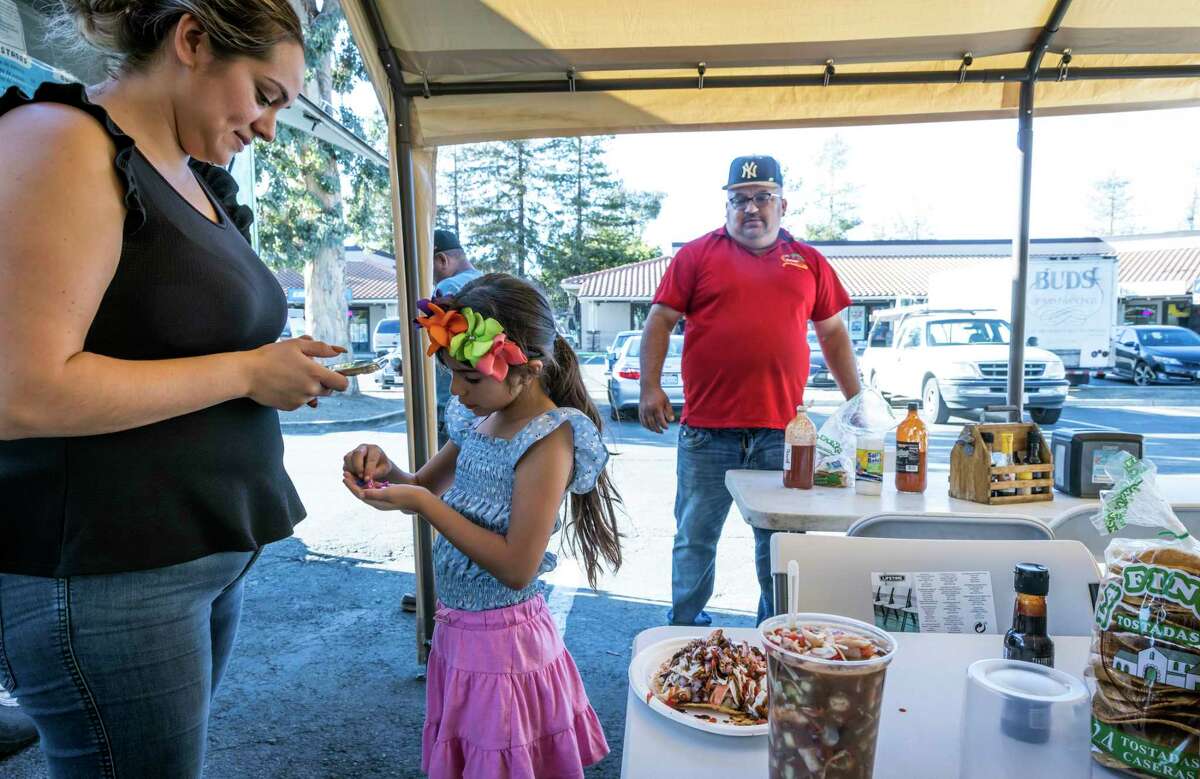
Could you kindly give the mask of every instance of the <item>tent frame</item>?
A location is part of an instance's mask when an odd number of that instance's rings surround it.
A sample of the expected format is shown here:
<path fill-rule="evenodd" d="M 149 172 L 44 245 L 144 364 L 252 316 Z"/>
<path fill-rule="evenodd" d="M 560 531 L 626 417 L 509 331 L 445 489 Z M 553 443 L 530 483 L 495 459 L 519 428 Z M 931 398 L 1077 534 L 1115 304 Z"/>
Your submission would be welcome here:
<path fill-rule="evenodd" d="M 1002 407 L 1012 421 L 1019 421 L 1023 407 L 1026 287 L 1028 276 L 1033 137 L 1034 87 L 1041 81 L 1189 78 L 1200 77 L 1200 65 L 1070 68 L 1070 50 L 1063 51 L 1057 67 L 1043 72 L 1042 62 L 1070 6 L 1072 0 L 1058 0 L 1034 44 L 1024 68 L 970 70 L 971 55 L 966 52 L 958 70 L 906 72 L 837 73 L 833 60 L 818 74 L 706 76 L 705 63 L 697 63 L 697 77 L 579 78 L 575 70 L 568 71 L 561 80 L 534 79 L 522 80 L 405 83 L 399 56 L 389 43 L 376 0 L 363 0 L 363 6 L 374 42 L 386 72 L 398 123 L 394 150 L 399 172 L 399 194 L 404 256 L 407 266 L 405 292 L 409 311 L 419 298 L 414 185 L 410 113 L 412 100 L 454 95 L 598 92 L 640 90 L 783 87 L 809 87 L 1019 82 L 1017 142 L 1020 168 L 1019 207 L 1014 253 L 1011 335 L 1006 406 Z M 428 522 L 418 516 L 414 521 L 417 592 L 417 652 L 420 663 L 427 658 L 433 627 L 434 597 L 431 553 L 433 533 Z M 409 369 L 424 370 L 424 353 L 418 338 L 410 340 L 406 366 L 410 428 L 416 469 L 429 461 L 432 437 L 427 424 L 428 402 L 424 382 L 411 380 Z"/>

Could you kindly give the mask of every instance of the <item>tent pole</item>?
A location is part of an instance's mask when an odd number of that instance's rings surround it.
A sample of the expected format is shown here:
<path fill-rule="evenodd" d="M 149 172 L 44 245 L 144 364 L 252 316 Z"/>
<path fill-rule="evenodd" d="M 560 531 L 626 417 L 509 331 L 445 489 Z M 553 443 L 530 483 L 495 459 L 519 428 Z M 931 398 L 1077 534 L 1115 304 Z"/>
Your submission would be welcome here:
<path fill-rule="evenodd" d="M 838 72 L 829 78 L 828 86 L 950 84 L 965 83 L 978 84 L 1017 83 L 1034 80 L 1053 82 L 1059 79 L 1057 72 L 1040 72 L 1030 76 L 1025 68 L 981 69 L 968 72 L 962 77 L 956 69 L 936 71 L 871 72 Z M 501 81 L 431 82 L 405 85 L 404 94 L 410 97 L 430 97 L 502 94 L 571 93 L 572 80 L 560 78 Z M 594 92 L 662 90 L 696 90 L 697 76 L 605 78 L 594 76 L 587 78 L 578 77 L 573 80 L 575 92 L 583 93 Z M 1200 78 L 1200 65 L 1172 65 L 1168 66 L 1099 67 L 1071 67 L 1069 81 L 1183 78 Z M 763 75 L 714 76 L 709 72 L 704 79 L 704 89 L 743 89 L 781 87 L 823 87 L 827 84 L 823 73 L 807 73 Z"/>
<path fill-rule="evenodd" d="M 1010 320 L 1011 332 L 1008 368 L 1007 399 L 1010 421 L 1017 422 L 1021 420 L 1023 405 L 1025 326 L 1025 311 L 1028 271 L 1031 201 L 1033 112 L 1034 84 L 1027 81 L 1020 84 L 1018 127 L 1018 146 L 1021 168 L 1019 214 L 1017 233 L 1014 243 L 1014 255 L 1015 263 L 1012 287 Z"/>
<path fill-rule="evenodd" d="M 1007 399 L 1010 421 L 1019 422 L 1023 414 L 1025 337 L 1025 317 L 1028 277 L 1031 201 L 1034 92 L 1043 58 L 1060 27 L 1072 0 L 1058 0 L 1032 49 L 1026 65 L 1027 77 L 1020 84 L 1018 121 L 1018 146 L 1021 168 L 1019 213 L 1017 233 L 1013 248 L 1015 264 L 1012 285 L 1010 320 L 1011 332 L 1008 370 Z"/>
<path fill-rule="evenodd" d="M 416 238 L 415 194 L 410 123 L 410 98 L 396 94 L 397 137 L 396 146 L 403 255 L 405 262 L 405 285 L 406 311 L 415 312 L 417 302 L 420 298 L 420 261 Z M 434 626 L 435 590 L 432 556 L 432 531 L 429 522 L 419 515 L 413 517 L 416 613 L 417 661 L 423 664 L 427 661 Z M 430 458 L 430 433 L 427 420 L 429 401 L 423 376 L 427 363 L 422 340 L 414 334 L 409 340 L 405 360 L 410 367 L 405 388 L 409 427 L 408 433 L 414 452 L 413 472 L 419 470 Z"/>
<path fill-rule="evenodd" d="M 405 263 L 405 283 L 403 291 L 407 311 L 412 314 L 420 297 L 420 261 L 416 237 L 415 192 L 412 151 L 411 118 L 411 96 L 407 95 L 399 60 L 390 44 L 376 4 L 371 0 L 365 0 L 362 5 L 382 62 L 388 75 L 397 127 L 393 164 L 397 166 L 397 174 L 402 256 Z M 420 339 L 414 335 L 408 341 L 408 350 L 404 357 L 405 397 L 409 439 L 412 445 L 414 473 L 430 459 L 431 433 L 427 425 L 429 401 L 423 376 L 429 365 Z M 434 627 L 435 589 L 432 555 L 432 530 L 428 521 L 418 515 L 413 517 L 416 614 L 416 653 L 419 664 L 427 662 Z"/>

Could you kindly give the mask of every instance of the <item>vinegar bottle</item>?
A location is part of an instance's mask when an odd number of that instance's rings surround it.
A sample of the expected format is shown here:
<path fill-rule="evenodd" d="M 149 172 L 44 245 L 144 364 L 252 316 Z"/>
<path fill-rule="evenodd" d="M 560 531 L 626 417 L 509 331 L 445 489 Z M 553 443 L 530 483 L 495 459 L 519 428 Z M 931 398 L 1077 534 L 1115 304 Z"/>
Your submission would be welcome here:
<path fill-rule="evenodd" d="M 896 490 L 902 492 L 923 493 L 927 485 L 927 428 L 917 413 L 917 403 L 909 403 L 907 418 L 901 422 L 896 431 Z"/>
<path fill-rule="evenodd" d="M 796 415 L 785 429 L 783 482 L 786 488 L 811 489 L 813 485 L 814 463 L 816 436 L 815 426 L 806 414 L 806 407 L 802 404 L 796 408 Z"/>

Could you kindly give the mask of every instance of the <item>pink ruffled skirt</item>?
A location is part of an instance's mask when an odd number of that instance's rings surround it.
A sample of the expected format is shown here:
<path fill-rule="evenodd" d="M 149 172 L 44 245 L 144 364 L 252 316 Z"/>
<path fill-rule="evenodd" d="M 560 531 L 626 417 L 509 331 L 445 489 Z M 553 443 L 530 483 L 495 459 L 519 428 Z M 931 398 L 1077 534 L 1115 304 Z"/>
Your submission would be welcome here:
<path fill-rule="evenodd" d="M 563 644 L 542 596 L 514 606 L 478 612 L 452 609 L 439 605 L 427 671 L 427 711 L 423 734 L 422 769 L 434 779 L 478 778 L 483 779 L 518 779 L 583 777 L 583 768 L 601 760 L 610 752 L 599 721 L 589 702 L 575 663 Z"/>

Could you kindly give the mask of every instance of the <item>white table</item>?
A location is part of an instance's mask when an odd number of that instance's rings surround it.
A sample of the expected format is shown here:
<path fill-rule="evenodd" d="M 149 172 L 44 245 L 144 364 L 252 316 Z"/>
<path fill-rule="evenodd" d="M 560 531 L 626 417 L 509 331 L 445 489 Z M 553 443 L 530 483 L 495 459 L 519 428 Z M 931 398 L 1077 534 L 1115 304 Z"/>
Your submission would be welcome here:
<path fill-rule="evenodd" d="M 958 774 L 960 713 L 965 688 L 966 668 L 975 660 L 1001 656 L 1001 635 L 908 634 L 897 634 L 898 651 L 887 672 L 874 776 L 878 779 L 951 779 Z M 767 738 L 718 736 L 688 727 L 656 713 L 629 690 L 627 697 L 622 773 L 624 779 L 661 779 L 668 776 L 694 779 L 767 776 Z M 1091 639 L 1083 637 L 1055 637 L 1057 668 L 1082 676 Z M 659 627 L 642 631 L 635 639 L 633 652 L 667 638 L 708 635 L 710 628 Z M 755 629 L 724 629 L 731 638 L 748 639 L 757 635 Z M 1122 775 L 1093 763 L 1092 777 L 1118 777 Z"/>
<path fill-rule="evenodd" d="M 989 505 L 951 498 L 948 493 L 948 471 L 929 472 L 926 492 L 917 494 L 897 492 L 887 473 L 882 496 L 859 495 L 851 488 L 814 487 L 810 490 L 789 489 L 782 486 L 782 475 L 779 471 L 731 470 L 726 473 L 726 486 L 746 521 L 754 527 L 785 531 L 844 531 L 858 519 L 871 514 L 894 511 L 946 515 L 991 513 L 1028 516 L 1046 522 L 1078 506 L 1099 505 L 1098 499 L 1076 498 L 1054 491 L 1054 500 L 1004 505 Z M 1168 502 L 1181 505 L 1200 505 L 1200 487 L 1195 476 L 1171 474 L 1157 477 Z"/>

